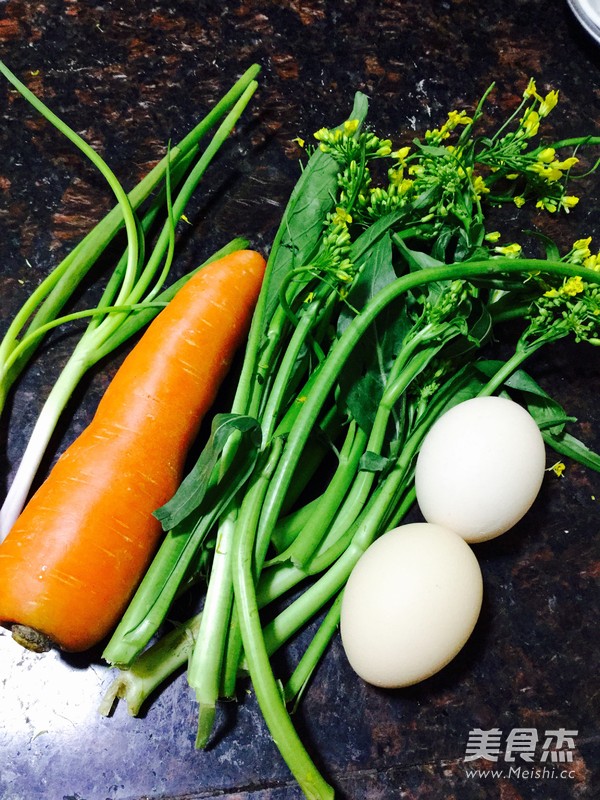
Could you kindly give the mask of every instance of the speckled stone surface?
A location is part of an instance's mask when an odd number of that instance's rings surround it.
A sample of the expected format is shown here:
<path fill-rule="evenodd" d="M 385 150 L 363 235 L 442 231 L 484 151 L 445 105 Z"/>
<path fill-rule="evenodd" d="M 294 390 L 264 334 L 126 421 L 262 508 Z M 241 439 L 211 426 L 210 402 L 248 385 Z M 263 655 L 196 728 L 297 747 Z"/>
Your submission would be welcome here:
<path fill-rule="evenodd" d="M 357 89 L 370 95 L 374 127 L 403 143 L 457 107 L 470 107 L 493 80 L 498 84 L 491 110 L 513 107 L 531 75 L 543 89 L 558 88 L 562 100 L 549 125 L 556 137 L 600 132 L 600 49 L 581 31 L 565 2 L 518 0 L 484 4 L 466 0 L 384 0 L 203 2 L 198 0 L 96 2 L 11 0 L 0 2 L 0 56 L 41 97 L 104 155 L 125 185 L 131 186 L 164 152 L 167 139 L 178 140 L 248 65 L 257 60 L 263 67 L 260 90 L 230 146 L 188 214 L 192 225 L 180 244 L 176 272 L 183 272 L 235 235 L 248 235 L 254 247 L 267 248 L 296 175 L 300 152 L 294 139 L 344 119 Z M 335 639 L 294 719 L 312 754 L 343 800 L 591 800 L 600 796 L 599 578 L 600 476 L 569 462 L 561 480 L 549 472 L 540 497 L 528 517 L 504 538 L 477 547 L 485 580 L 485 606 L 473 637 L 454 663 L 415 689 L 385 692 L 360 683 L 346 664 L 339 640 Z M 4 800 L 295 800 L 301 796 L 268 736 L 251 691 L 221 710 L 217 739 L 206 752 L 194 751 L 195 705 L 183 675 L 171 682 L 138 719 L 129 718 L 122 707 L 109 719 L 98 716 L 97 705 L 111 675 L 95 653 L 71 658 L 52 653 L 40 656 L 21 650 L 5 631 L 0 634 L 0 796 Z M 104 183 L 73 149 L 0 80 L 0 323 L 2 331 L 32 288 L 112 203 Z M 600 353 L 562 344 L 531 364 L 530 372 L 578 418 L 572 432 L 600 449 Z M 541 773 L 509 772 L 510 762 L 465 762 L 468 734 L 475 728 L 510 730 L 577 730 L 566 774 L 543 773 L 540 749 L 531 765 Z M 6 488 L 43 398 L 67 349 L 60 337 L 44 347 L 12 397 L 0 433 L 0 480 Z M 87 422 L 102 391 L 119 362 L 119 354 L 96 370 L 77 394 L 44 468 Z M 568 216 L 544 224 L 560 242 L 600 233 L 598 178 L 587 185 L 588 199 Z M 502 771 L 470 775 L 469 767 Z"/>

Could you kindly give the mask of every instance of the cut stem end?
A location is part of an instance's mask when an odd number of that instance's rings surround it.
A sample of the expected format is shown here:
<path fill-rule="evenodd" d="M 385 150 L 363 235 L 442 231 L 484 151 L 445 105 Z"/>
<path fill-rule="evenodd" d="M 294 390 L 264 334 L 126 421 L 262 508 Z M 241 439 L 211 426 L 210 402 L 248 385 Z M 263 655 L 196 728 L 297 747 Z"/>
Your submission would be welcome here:
<path fill-rule="evenodd" d="M 49 636 L 28 626 L 14 623 L 11 627 L 12 638 L 19 644 L 29 650 L 38 653 L 44 653 L 54 649 L 54 644 Z"/>

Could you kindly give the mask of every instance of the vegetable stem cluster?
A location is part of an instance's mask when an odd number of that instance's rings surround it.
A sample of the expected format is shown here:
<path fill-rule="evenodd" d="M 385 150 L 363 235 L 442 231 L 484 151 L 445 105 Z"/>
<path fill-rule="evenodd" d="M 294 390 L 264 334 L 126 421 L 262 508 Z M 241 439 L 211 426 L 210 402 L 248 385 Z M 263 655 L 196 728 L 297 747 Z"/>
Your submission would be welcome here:
<path fill-rule="evenodd" d="M 209 742 L 219 699 L 234 696 L 239 679 L 249 675 L 269 729 L 307 798 L 333 796 L 292 726 L 287 707 L 296 705 L 338 625 L 343 588 L 354 566 L 371 542 L 402 520 L 414 502 L 414 462 L 427 432 L 442 413 L 464 399 L 495 393 L 514 394 L 532 412 L 548 443 L 598 469 L 599 459 L 565 431 L 566 413 L 521 369 L 525 360 L 542 346 L 568 335 L 591 344 L 598 344 L 600 270 L 586 240 L 578 240 L 566 255 L 541 235 L 545 253 L 526 256 L 524 244 L 503 240 L 489 221 L 495 206 L 532 204 L 539 212 L 569 212 L 578 202 L 566 189 L 578 156 L 557 153 L 600 141 L 588 136 L 549 146 L 536 143 L 540 123 L 557 102 L 555 92 L 542 97 L 531 81 L 517 110 L 494 133 L 480 134 L 485 96 L 471 115 L 453 110 L 440 127 L 399 149 L 366 127 L 367 98 L 358 92 L 350 118 L 336 129 L 321 128 L 274 239 L 231 414 L 215 416 L 211 438 L 178 494 L 158 513 L 167 534 L 164 545 L 105 651 L 107 661 L 128 670 L 155 658 L 155 644 L 144 650 L 159 633 L 180 583 L 193 578 L 201 552 L 210 552 L 204 609 L 188 647 L 188 680 L 199 701 L 198 747 Z M 272 655 L 312 621 L 315 635 L 287 679 L 274 674 Z M 493 343 L 499 340 L 513 348 L 512 357 L 493 359 Z"/>

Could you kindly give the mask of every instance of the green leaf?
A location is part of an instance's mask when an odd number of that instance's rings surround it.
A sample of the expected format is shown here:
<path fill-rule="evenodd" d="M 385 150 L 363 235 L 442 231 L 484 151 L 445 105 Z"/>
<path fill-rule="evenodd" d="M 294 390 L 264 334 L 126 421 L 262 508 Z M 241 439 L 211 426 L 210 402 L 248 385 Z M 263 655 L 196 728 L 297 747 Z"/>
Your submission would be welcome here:
<path fill-rule="evenodd" d="M 359 469 L 363 471 L 372 472 L 381 472 L 387 468 L 391 463 L 390 459 L 371 451 L 366 451 L 362 456 L 359 463 Z"/>
<path fill-rule="evenodd" d="M 441 415 L 460 403 L 477 396 L 487 381 L 478 369 L 478 365 L 468 363 L 449 378 L 437 391 L 433 402 L 430 403 L 430 409 L 425 413 L 432 417 L 430 424 Z"/>
<path fill-rule="evenodd" d="M 464 314 L 464 320 L 465 328 L 464 333 L 453 340 L 444 348 L 444 358 L 456 358 L 464 355 L 472 350 L 481 348 L 489 339 L 492 332 L 492 322 L 491 317 L 485 305 L 476 299 L 472 298 L 457 310 L 455 317 L 460 317 L 460 313 Z M 452 319 L 452 324 L 456 324 L 457 319 Z"/>
<path fill-rule="evenodd" d="M 484 304 L 472 299 L 471 304 L 472 308 L 468 320 L 468 339 L 479 348 L 488 340 L 492 331 L 492 321 L 488 310 Z"/>
<path fill-rule="evenodd" d="M 386 382 L 388 370 L 395 359 L 411 326 L 403 299 L 387 307 L 370 327 L 357 345 L 355 356 L 346 366 L 340 378 L 340 402 L 345 405 L 363 430 L 370 430 Z M 355 314 L 352 309 L 360 310 L 379 292 L 397 278 L 392 261 L 392 247 L 390 235 L 386 232 L 371 243 L 371 247 L 363 255 L 364 265 L 348 297 L 349 308 L 341 311 L 338 327 L 338 334 L 343 332 Z"/>
<path fill-rule="evenodd" d="M 366 229 L 353 243 L 350 252 L 350 258 L 355 264 L 359 264 L 363 263 L 365 257 L 377 243 L 378 240 L 399 222 L 402 218 L 406 216 L 406 211 L 403 210 L 390 213 L 380 218 Z"/>
<path fill-rule="evenodd" d="M 520 369 L 513 373 L 504 384 L 506 389 L 518 392 L 522 397 L 523 404 L 534 419 L 542 432 L 549 431 L 556 436 L 560 436 L 567 422 L 576 422 L 575 417 L 569 416 L 559 402 L 555 400 L 524 370 Z M 476 369 L 488 378 L 492 378 L 504 364 L 502 360 L 477 361 Z"/>
<path fill-rule="evenodd" d="M 421 193 L 413 202 L 413 210 L 419 210 L 427 208 L 434 204 L 434 202 L 439 198 L 440 191 L 438 186 L 435 185 Z"/>
<path fill-rule="evenodd" d="M 288 274 L 294 269 L 308 264 L 318 247 L 322 233 L 324 219 L 333 206 L 337 184 L 338 163 L 331 156 L 317 149 L 311 156 L 292 192 L 272 249 L 266 276 L 263 282 L 264 303 L 263 326 L 264 330 L 278 305 L 280 292 Z"/>
<path fill-rule="evenodd" d="M 543 244 L 545 251 L 546 258 L 549 260 L 560 260 L 561 256 L 559 248 L 551 238 L 539 231 L 533 230 L 525 230 L 523 233 L 537 239 Z"/>
<path fill-rule="evenodd" d="M 431 156 L 435 158 L 439 157 L 444 158 L 448 157 L 449 153 L 448 149 L 444 146 L 428 145 L 424 144 L 418 140 L 414 140 L 414 143 L 423 154 Z"/>
<path fill-rule="evenodd" d="M 342 334 L 355 315 L 355 311 L 359 311 L 383 288 L 396 279 L 397 276 L 392 264 L 392 248 L 391 239 L 388 232 L 373 234 L 372 229 L 377 226 L 372 226 L 366 231 L 371 233 L 368 242 L 368 246 L 363 242 L 364 247 L 360 248 L 361 255 L 359 261 L 355 263 L 359 273 L 347 297 L 347 304 L 341 310 L 338 322 L 338 334 Z M 361 242 L 359 237 L 355 244 Z"/>
<path fill-rule="evenodd" d="M 481 243 L 477 241 L 479 232 L 480 226 L 474 225 L 469 230 L 461 229 L 458 231 L 457 242 L 454 253 L 453 260 L 457 262 L 465 261 L 473 257 L 473 254 Z"/>
<path fill-rule="evenodd" d="M 229 438 L 236 432 L 242 437 L 245 445 L 255 451 L 260 443 L 260 427 L 257 420 L 249 416 L 233 414 L 217 414 L 214 418 L 210 437 L 195 465 L 182 482 L 176 494 L 165 504 L 154 512 L 154 516 L 160 521 L 165 531 L 171 530 L 188 518 L 190 514 L 199 508 L 214 482 L 214 472 L 218 461 Z"/>
<path fill-rule="evenodd" d="M 346 397 L 346 405 L 350 413 L 362 430 L 370 432 L 383 392 L 384 384 L 380 375 L 373 372 L 369 372 L 351 386 Z"/>
<path fill-rule="evenodd" d="M 542 431 L 543 438 L 545 442 L 559 454 L 570 458 L 595 471 L 600 472 L 600 454 L 591 450 L 582 442 L 570 434 L 564 431 L 558 434 L 554 434 L 550 431 Z"/>
<path fill-rule="evenodd" d="M 568 415 L 562 406 L 546 392 L 539 385 L 525 370 L 516 370 L 504 384 L 507 388 L 518 392 L 522 395 L 525 406 L 538 425 L 541 430 L 549 430 L 556 435 L 561 433 L 566 423 L 575 421 L 574 417 Z M 478 362 L 477 368 L 490 378 L 503 366 L 504 362 L 496 360 Z"/>
<path fill-rule="evenodd" d="M 446 263 L 446 252 L 455 235 L 455 227 L 444 227 L 440 232 L 435 241 L 431 249 L 431 256 L 436 259 L 440 263 Z"/>
<path fill-rule="evenodd" d="M 337 188 L 338 163 L 332 156 L 317 149 L 311 156 L 292 192 L 281 222 L 269 262 L 268 273 L 264 282 L 266 294 L 264 324 L 267 324 L 279 302 L 279 293 L 287 276 L 291 270 L 308 264 L 319 246 L 325 218 L 334 205 Z M 357 119 L 362 125 L 368 110 L 368 98 L 358 91 L 355 96 L 354 104 L 349 120 Z"/>
<path fill-rule="evenodd" d="M 486 232 L 485 227 L 482 223 L 478 222 L 474 222 L 470 227 L 469 232 L 470 241 L 472 247 L 481 247 L 483 244 Z"/>
<path fill-rule="evenodd" d="M 416 271 L 433 267 L 442 266 L 444 262 L 424 252 L 411 249 L 406 244 L 400 237 L 394 237 L 394 243 L 400 251 L 407 263 L 410 271 Z"/>
<path fill-rule="evenodd" d="M 348 119 L 351 120 L 358 120 L 361 126 L 367 116 L 369 104 L 369 100 L 368 96 L 358 90 L 354 97 L 354 102 L 352 110 Z"/>

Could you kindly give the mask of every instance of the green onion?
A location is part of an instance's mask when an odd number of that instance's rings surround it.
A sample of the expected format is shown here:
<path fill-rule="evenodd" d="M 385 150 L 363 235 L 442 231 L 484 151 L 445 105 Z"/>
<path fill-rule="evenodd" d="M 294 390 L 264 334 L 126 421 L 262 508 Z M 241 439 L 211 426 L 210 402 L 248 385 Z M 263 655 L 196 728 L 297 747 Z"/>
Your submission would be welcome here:
<path fill-rule="evenodd" d="M 167 155 L 128 196 L 110 169 L 96 152 L 37 98 L 0 61 L 0 70 L 22 95 L 97 167 L 115 194 L 118 204 L 56 268 L 42 283 L 16 315 L 0 345 L 0 412 L 10 388 L 47 332 L 58 325 L 89 315 L 91 319 L 44 403 L 0 513 L 0 535 L 6 535 L 23 507 L 43 456 L 60 417 L 75 388 L 89 369 L 147 323 L 173 294 L 171 290 L 162 291 L 174 257 L 176 225 L 210 164 L 231 133 L 256 89 L 257 66 L 251 67 L 213 109 L 177 146 L 168 148 Z M 108 282 L 98 306 L 90 311 L 59 316 L 61 310 L 94 263 L 124 225 L 127 236 L 126 247 Z M 135 212 L 164 179 L 165 184 L 138 222 Z M 162 217 L 162 229 L 146 258 L 146 238 Z M 204 151 L 199 153 L 199 142 L 217 125 Z M 235 240 L 226 249 L 243 246 L 243 240 Z"/>

